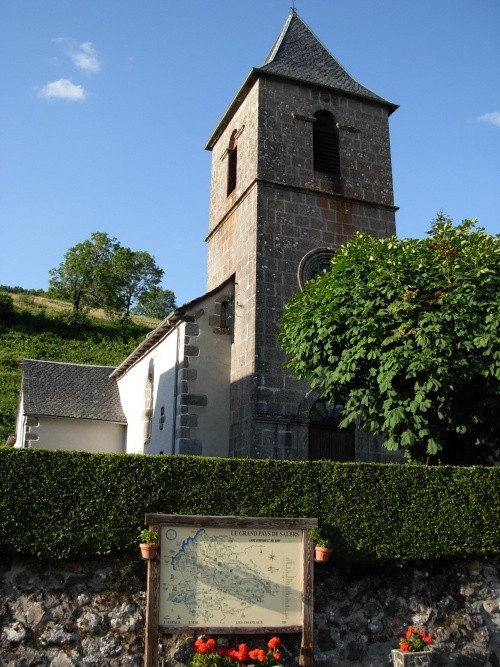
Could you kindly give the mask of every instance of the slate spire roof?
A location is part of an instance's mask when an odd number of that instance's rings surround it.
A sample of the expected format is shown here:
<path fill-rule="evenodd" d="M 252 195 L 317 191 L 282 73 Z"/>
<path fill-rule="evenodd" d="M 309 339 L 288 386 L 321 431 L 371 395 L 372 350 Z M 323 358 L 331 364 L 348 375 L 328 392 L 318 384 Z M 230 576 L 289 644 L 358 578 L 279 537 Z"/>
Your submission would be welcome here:
<path fill-rule="evenodd" d="M 397 109 L 399 105 L 389 102 L 354 80 L 324 46 L 298 15 L 296 11 L 292 11 L 288 17 L 282 30 L 263 66 L 252 69 L 207 143 L 206 149 L 211 150 L 252 87 L 259 77 L 264 75 L 281 77 L 335 90 L 341 93 L 362 98 L 385 106 L 390 114 Z"/>
<path fill-rule="evenodd" d="M 282 31 L 270 52 L 264 64 L 258 71 L 299 80 L 334 89 L 346 93 L 384 104 L 394 111 L 397 107 L 363 86 L 353 79 L 323 45 L 310 29 L 299 17 L 296 12 L 292 11 L 288 18 Z"/>
<path fill-rule="evenodd" d="M 114 367 L 86 365 L 25 359 L 23 365 L 22 391 L 23 395 L 23 413 L 29 415 L 89 419 L 126 424 L 126 419 L 122 409 L 117 384 L 109 375 L 116 369 Z"/>

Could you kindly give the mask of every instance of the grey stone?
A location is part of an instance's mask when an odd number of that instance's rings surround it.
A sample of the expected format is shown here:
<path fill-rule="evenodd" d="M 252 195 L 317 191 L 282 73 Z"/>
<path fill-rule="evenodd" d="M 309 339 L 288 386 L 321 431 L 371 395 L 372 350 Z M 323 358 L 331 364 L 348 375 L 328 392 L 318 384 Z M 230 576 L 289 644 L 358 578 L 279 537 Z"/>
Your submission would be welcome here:
<path fill-rule="evenodd" d="M 100 649 L 102 653 L 105 657 L 113 657 L 117 656 L 121 654 L 123 650 L 123 646 L 121 645 L 119 637 L 112 635 L 106 635 L 100 642 Z"/>
<path fill-rule="evenodd" d="M 40 644 L 43 646 L 52 646 L 64 644 L 73 644 L 77 642 L 78 638 L 75 632 L 67 629 L 64 625 L 54 624 L 50 623 L 45 630 L 40 636 Z"/>
<path fill-rule="evenodd" d="M 35 627 L 41 622 L 45 615 L 45 610 L 42 604 L 37 602 L 30 605 L 26 611 L 26 620 L 27 624 L 31 627 Z"/>
<path fill-rule="evenodd" d="M 60 652 L 50 661 L 50 667 L 77 667 L 77 663 L 66 653 Z"/>
<path fill-rule="evenodd" d="M 26 637 L 26 630 L 22 624 L 18 622 L 15 622 L 9 625 L 8 625 L 3 628 L 1 636 L 2 644 L 5 643 L 9 645 L 14 645 L 22 643 Z"/>
<path fill-rule="evenodd" d="M 77 625 L 79 629 L 91 634 L 102 634 L 104 631 L 103 625 L 103 621 L 102 616 L 94 612 L 87 611 L 80 616 L 77 621 Z"/>

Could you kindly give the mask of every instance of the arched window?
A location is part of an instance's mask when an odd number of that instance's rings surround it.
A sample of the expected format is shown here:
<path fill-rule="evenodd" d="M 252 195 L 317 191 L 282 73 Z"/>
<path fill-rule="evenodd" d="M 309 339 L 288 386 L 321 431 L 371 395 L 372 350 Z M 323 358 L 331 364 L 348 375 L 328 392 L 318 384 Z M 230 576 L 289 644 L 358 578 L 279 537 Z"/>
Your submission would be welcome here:
<path fill-rule="evenodd" d="M 331 264 L 334 253 L 333 249 L 324 247 L 326 248 L 316 248 L 305 255 L 300 262 L 298 270 L 298 279 L 301 290 L 303 289 L 306 281 L 310 280 L 323 273 L 331 271 Z"/>
<path fill-rule="evenodd" d="M 154 360 L 150 358 L 144 392 L 143 432 L 143 437 L 144 445 L 148 445 L 151 439 L 152 431 L 153 403 L 154 372 Z"/>
<path fill-rule="evenodd" d="M 234 191 L 236 187 L 237 173 L 237 139 L 236 135 L 238 131 L 234 130 L 231 137 L 228 149 L 228 161 L 227 184 L 227 197 Z"/>
<path fill-rule="evenodd" d="M 315 120 L 313 127 L 313 148 L 314 170 L 326 174 L 340 176 L 340 160 L 339 133 L 334 116 L 329 111 L 319 111 L 314 114 Z"/>

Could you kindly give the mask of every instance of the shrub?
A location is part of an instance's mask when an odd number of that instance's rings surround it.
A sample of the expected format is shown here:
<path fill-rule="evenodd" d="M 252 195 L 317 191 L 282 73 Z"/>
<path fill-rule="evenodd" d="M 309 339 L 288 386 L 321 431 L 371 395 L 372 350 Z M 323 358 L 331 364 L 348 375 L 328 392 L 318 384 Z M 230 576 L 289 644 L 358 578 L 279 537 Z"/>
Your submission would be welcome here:
<path fill-rule="evenodd" d="M 193 515 L 287 517 L 315 517 L 331 538 L 335 564 L 407 563 L 414 559 L 500 555 L 500 467 L 466 467 L 347 463 L 325 461 L 301 462 L 243 459 L 223 459 L 180 456 L 112 455 L 27 449 L 15 450 L 0 446 L 0 548 L 44 557 L 73 555 L 88 556 L 137 549 L 137 527 L 144 523 L 144 513 Z"/>

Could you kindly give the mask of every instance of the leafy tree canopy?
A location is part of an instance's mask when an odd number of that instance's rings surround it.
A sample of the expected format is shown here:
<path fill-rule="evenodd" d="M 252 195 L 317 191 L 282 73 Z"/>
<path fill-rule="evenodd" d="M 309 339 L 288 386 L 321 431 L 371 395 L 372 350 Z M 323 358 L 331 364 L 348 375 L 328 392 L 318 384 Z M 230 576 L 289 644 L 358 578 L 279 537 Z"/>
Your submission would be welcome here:
<path fill-rule="evenodd" d="M 134 314 L 160 319 L 164 319 L 174 310 L 176 306 L 174 293 L 170 290 L 157 287 L 152 287 L 146 292 L 144 292 L 138 297 L 137 302 L 133 310 Z"/>
<path fill-rule="evenodd" d="M 74 313 L 79 313 L 93 307 L 103 308 L 108 314 L 127 317 L 141 297 L 150 290 L 158 287 L 164 272 L 157 266 L 153 257 L 145 251 L 134 251 L 121 245 L 117 239 L 102 232 L 94 232 L 89 239 L 77 244 L 66 252 L 63 262 L 57 268 L 50 270 L 49 294 L 72 302 Z"/>
<path fill-rule="evenodd" d="M 500 444 L 500 236 L 490 236 L 471 219 L 455 226 L 444 214 L 438 214 L 426 239 L 377 239 L 358 232 L 347 245 L 339 249 L 332 261 L 332 270 L 307 283 L 303 292 L 297 294 L 286 307 L 281 325 L 280 344 L 290 356 L 288 365 L 297 377 L 309 379 L 329 401 L 344 400 L 342 427 L 357 422 L 360 429 L 384 436 L 387 450 L 405 449 L 408 457 L 421 460 L 428 458 L 455 464 L 488 463 Z"/>

